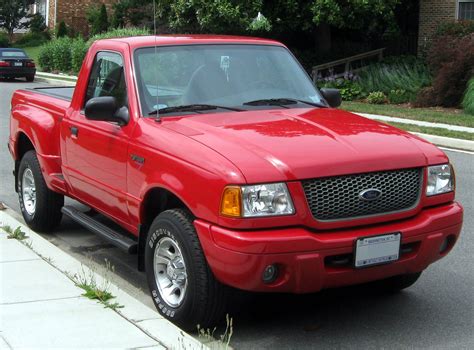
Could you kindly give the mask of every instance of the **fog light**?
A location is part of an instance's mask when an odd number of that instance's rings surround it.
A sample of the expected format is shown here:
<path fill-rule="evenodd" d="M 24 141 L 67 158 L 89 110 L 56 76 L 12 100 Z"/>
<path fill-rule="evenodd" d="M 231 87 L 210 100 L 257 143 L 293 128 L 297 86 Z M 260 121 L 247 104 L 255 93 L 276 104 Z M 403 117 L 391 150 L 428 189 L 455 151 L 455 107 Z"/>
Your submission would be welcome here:
<path fill-rule="evenodd" d="M 445 251 L 447 249 L 448 245 L 448 238 L 445 238 L 440 246 L 439 250 L 440 252 L 441 253 Z"/>
<path fill-rule="evenodd" d="M 265 284 L 269 284 L 273 282 L 277 279 L 278 275 L 278 268 L 276 265 L 272 264 L 273 265 L 268 265 L 264 270 L 262 275 L 262 279 Z"/>
<path fill-rule="evenodd" d="M 455 236 L 451 235 L 450 235 L 445 238 L 440 246 L 439 251 L 440 253 L 444 253 L 448 250 L 451 249 L 455 242 Z"/>

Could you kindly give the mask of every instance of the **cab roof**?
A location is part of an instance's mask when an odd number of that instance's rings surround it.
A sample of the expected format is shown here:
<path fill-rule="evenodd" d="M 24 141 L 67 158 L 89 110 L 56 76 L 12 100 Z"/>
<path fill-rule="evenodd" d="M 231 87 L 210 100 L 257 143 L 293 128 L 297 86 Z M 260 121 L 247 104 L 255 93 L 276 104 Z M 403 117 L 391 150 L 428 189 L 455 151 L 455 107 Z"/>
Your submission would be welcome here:
<path fill-rule="evenodd" d="M 279 42 L 273 40 L 253 37 L 220 35 L 157 35 L 155 36 L 151 35 L 149 36 L 142 36 L 126 37 L 106 39 L 107 40 L 122 42 L 126 43 L 133 49 L 141 47 L 157 46 L 180 45 L 203 44 L 252 44 L 285 46 Z"/>

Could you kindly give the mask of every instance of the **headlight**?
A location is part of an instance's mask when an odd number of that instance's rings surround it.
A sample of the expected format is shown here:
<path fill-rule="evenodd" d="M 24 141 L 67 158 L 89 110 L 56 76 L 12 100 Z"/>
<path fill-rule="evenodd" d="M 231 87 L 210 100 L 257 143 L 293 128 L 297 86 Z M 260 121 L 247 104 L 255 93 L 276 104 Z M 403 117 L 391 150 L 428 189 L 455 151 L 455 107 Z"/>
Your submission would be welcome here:
<path fill-rule="evenodd" d="M 428 177 L 427 182 L 426 195 L 430 196 L 450 192 L 454 190 L 454 172 L 450 164 L 444 164 L 442 165 L 432 166 L 428 167 Z"/>
<path fill-rule="evenodd" d="M 228 216 L 241 217 L 258 217 L 284 215 L 294 214 L 294 207 L 289 193 L 285 183 L 274 183 L 272 184 L 267 184 L 244 186 L 228 186 L 224 191 L 221 206 L 221 214 Z"/>

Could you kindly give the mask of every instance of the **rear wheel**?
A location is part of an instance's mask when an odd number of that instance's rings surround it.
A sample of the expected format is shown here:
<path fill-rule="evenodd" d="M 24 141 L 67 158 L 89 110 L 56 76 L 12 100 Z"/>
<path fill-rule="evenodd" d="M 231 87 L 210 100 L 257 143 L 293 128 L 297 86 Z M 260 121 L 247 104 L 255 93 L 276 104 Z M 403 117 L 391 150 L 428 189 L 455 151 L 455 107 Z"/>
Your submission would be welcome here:
<path fill-rule="evenodd" d="M 25 77 L 27 82 L 33 82 L 35 77 L 34 75 L 29 75 Z"/>
<path fill-rule="evenodd" d="M 165 317 L 186 331 L 195 330 L 198 324 L 202 327 L 209 327 L 215 324 L 223 316 L 226 304 L 228 288 L 215 279 L 207 263 L 193 224 L 193 219 L 189 212 L 181 209 L 176 209 L 163 212 L 154 220 L 150 228 L 145 249 L 145 259 L 146 273 L 151 294 L 158 311 Z"/>
<path fill-rule="evenodd" d="M 64 196 L 50 190 L 45 183 L 35 151 L 31 150 L 24 155 L 21 161 L 18 172 L 17 186 L 21 211 L 26 224 L 33 230 L 41 232 L 48 232 L 55 228 L 59 223 L 62 217 L 61 209 L 64 204 Z"/>

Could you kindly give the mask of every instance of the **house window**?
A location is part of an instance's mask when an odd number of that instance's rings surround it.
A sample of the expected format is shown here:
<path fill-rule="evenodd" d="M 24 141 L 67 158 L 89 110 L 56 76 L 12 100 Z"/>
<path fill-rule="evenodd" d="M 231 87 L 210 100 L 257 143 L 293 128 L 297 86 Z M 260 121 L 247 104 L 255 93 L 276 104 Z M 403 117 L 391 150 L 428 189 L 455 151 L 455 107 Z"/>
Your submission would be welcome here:
<path fill-rule="evenodd" d="M 459 0 L 458 19 L 463 20 L 474 20 L 474 1 L 472 0 Z"/>

